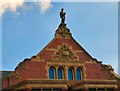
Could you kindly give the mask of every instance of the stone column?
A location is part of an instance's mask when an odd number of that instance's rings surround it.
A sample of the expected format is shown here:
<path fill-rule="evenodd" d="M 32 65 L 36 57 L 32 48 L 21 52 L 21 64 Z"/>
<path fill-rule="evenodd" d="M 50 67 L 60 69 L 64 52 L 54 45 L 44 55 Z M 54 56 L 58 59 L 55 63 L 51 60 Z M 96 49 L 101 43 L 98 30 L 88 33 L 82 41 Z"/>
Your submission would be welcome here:
<path fill-rule="evenodd" d="M 55 66 L 55 79 L 58 79 L 58 66 Z"/>
<path fill-rule="evenodd" d="M 77 67 L 74 67 L 74 80 L 77 80 L 76 75 L 76 71 Z"/>
<path fill-rule="evenodd" d="M 65 69 L 65 74 L 64 72 L 65 76 L 65 80 L 68 80 L 68 69 L 66 65 L 64 71 Z"/>

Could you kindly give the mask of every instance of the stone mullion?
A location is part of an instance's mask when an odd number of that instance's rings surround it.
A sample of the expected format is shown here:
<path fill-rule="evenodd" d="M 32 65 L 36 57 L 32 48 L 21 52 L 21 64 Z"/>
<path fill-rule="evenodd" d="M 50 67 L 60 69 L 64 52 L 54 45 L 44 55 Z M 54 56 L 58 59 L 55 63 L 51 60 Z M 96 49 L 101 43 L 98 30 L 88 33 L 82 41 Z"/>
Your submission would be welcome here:
<path fill-rule="evenodd" d="M 84 88 L 84 91 L 89 91 L 88 88 Z"/>
<path fill-rule="evenodd" d="M 43 88 L 41 88 L 41 91 L 43 91 Z"/>
<path fill-rule="evenodd" d="M 77 67 L 74 67 L 74 75 L 73 73 L 74 77 L 74 80 L 77 80 L 76 75 L 76 71 Z"/>
<path fill-rule="evenodd" d="M 47 72 L 46 77 L 47 75 L 47 79 L 49 79 L 49 71 L 50 65 L 48 65 L 48 68 L 46 67 Z"/>
<path fill-rule="evenodd" d="M 62 66 L 63 69 L 62 74 L 64 80 L 65 78 L 65 73 L 66 75 L 65 71 L 66 73 L 65 66 L 66 65 Z"/>
<path fill-rule="evenodd" d="M 64 72 L 65 76 L 65 79 L 68 80 L 68 67 L 66 65 L 64 71 L 65 69 L 65 74 Z"/>
<path fill-rule="evenodd" d="M 55 79 L 58 79 L 58 66 L 55 66 Z"/>
<path fill-rule="evenodd" d="M 81 68 L 82 73 L 82 79 L 86 79 L 87 77 L 85 64 L 81 67 L 82 69 Z"/>
<path fill-rule="evenodd" d="M 106 87 L 105 90 L 106 91 L 107 91 Z"/>

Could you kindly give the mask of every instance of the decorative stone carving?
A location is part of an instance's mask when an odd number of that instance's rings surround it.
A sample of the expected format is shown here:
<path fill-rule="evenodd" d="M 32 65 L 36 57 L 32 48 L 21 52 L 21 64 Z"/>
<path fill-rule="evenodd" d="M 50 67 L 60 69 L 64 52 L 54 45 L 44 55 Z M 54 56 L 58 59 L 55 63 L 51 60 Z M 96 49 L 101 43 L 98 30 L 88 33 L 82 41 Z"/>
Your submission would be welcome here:
<path fill-rule="evenodd" d="M 26 68 L 26 66 L 24 62 L 20 62 L 19 67 L 24 68 Z"/>
<path fill-rule="evenodd" d="M 14 71 L 10 73 L 9 77 L 12 77 L 17 78 L 18 77 L 18 73 L 15 71 Z"/>
<path fill-rule="evenodd" d="M 19 67 L 20 68 L 26 69 L 27 68 L 24 61 L 22 63 L 21 61 L 15 69 L 16 71 Z"/>
<path fill-rule="evenodd" d="M 103 65 L 104 68 L 108 70 L 113 70 L 113 69 L 111 65 Z"/>
<path fill-rule="evenodd" d="M 61 23 L 56 31 L 55 36 L 55 37 L 64 38 L 71 38 L 71 34 L 70 31 L 66 26 L 66 24 Z"/>
<path fill-rule="evenodd" d="M 73 53 L 71 49 L 70 50 L 69 46 L 65 45 L 63 45 L 53 57 L 53 59 L 58 60 L 77 60 L 77 58 Z"/>

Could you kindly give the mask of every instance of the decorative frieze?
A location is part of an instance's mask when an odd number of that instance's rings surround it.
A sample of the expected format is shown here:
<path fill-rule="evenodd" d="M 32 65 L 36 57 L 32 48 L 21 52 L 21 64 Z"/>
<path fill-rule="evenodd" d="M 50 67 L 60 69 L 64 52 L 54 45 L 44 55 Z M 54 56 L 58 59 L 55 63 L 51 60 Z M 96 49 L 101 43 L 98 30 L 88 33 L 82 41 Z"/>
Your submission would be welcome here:
<path fill-rule="evenodd" d="M 59 49 L 58 50 L 53 57 L 54 60 L 77 60 L 77 56 L 75 55 L 69 47 L 70 46 L 64 45 Z"/>

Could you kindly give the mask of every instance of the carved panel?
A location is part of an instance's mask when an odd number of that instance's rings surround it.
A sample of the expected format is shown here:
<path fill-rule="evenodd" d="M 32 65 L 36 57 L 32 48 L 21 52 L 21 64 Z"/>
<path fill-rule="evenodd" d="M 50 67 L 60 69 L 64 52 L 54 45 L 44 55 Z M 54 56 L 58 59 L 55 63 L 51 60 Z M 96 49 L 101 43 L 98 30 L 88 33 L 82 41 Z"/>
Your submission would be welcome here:
<path fill-rule="evenodd" d="M 57 51 L 59 52 L 55 52 L 57 53 L 53 56 L 53 59 L 58 60 L 77 60 L 77 56 L 74 54 L 73 53 L 71 49 L 68 47 L 70 46 L 64 45 Z"/>
<path fill-rule="evenodd" d="M 18 77 L 18 73 L 16 71 L 12 71 L 14 72 L 11 72 L 9 76 L 12 77 L 17 78 Z"/>

